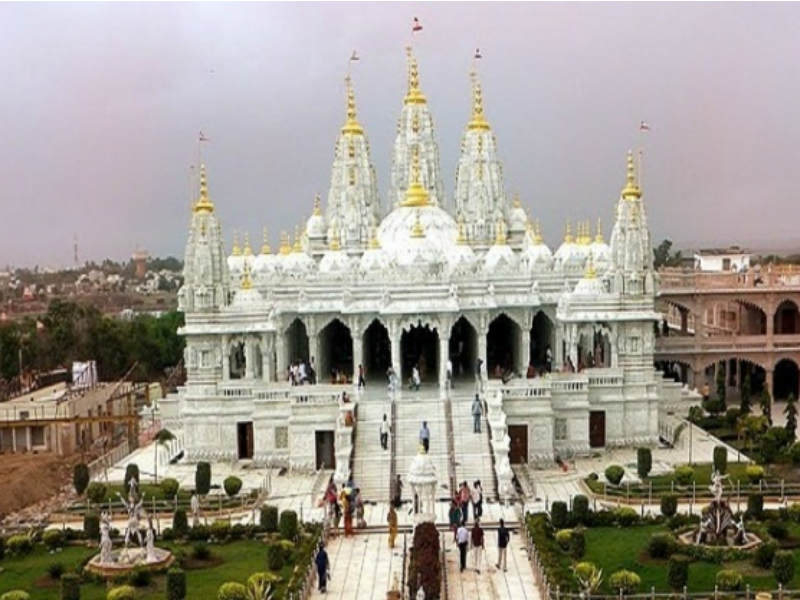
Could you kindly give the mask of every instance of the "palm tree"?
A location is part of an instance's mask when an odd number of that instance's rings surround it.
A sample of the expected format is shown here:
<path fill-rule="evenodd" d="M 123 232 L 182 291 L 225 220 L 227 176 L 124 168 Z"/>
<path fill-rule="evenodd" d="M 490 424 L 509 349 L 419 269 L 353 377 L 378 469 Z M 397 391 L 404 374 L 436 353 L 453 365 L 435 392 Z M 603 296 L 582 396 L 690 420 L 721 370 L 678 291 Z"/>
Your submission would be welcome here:
<path fill-rule="evenodd" d="M 154 475 L 155 483 L 158 484 L 158 473 L 157 469 L 158 459 L 157 461 L 159 447 L 166 447 L 167 442 L 174 440 L 175 436 L 167 429 L 161 429 L 156 435 L 154 439 L 156 443 L 154 447 Z"/>

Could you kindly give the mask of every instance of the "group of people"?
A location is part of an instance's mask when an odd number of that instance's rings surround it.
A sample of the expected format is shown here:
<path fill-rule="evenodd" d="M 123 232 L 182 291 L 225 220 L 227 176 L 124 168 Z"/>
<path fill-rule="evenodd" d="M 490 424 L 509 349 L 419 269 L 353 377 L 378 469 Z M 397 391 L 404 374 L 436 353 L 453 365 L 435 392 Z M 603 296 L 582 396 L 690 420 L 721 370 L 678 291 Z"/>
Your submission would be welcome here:
<path fill-rule="evenodd" d="M 316 372 L 314 366 L 314 360 L 312 356 L 310 363 L 307 363 L 302 359 L 294 361 L 287 367 L 287 380 L 291 385 L 316 384 Z"/>
<path fill-rule="evenodd" d="M 464 571 L 467 567 L 467 553 L 470 545 L 472 549 L 474 570 L 480 575 L 480 566 L 486 562 L 485 549 L 485 536 L 480 524 L 480 519 L 476 517 L 472 530 L 468 530 L 465 523 L 460 524 L 455 531 L 455 542 L 459 548 L 460 572 Z M 503 519 L 500 519 L 497 532 L 498 536 L 498 556 L 495 566 L 498 570 L 502 568 L 504 572 L 507 571 L 507 549 L 510 539 L 510 532 L 506 527 Z"/>
<path fill-rule="evenodd" d="M 351 480 L 341 490 L 337 490 L 335 482 L 331 479 L 321 502 L 326 506 L 326 518 L 330 524 L 333 535 L 338 534 L 340 522 L 344 517 L 344 532 L 345 538 L 354 535 L 353 522 L 355 518 L 356 528 L 366 528 L 366 522 L 364 516 L 364 504 L 360 489 L 354 486 Z"/>

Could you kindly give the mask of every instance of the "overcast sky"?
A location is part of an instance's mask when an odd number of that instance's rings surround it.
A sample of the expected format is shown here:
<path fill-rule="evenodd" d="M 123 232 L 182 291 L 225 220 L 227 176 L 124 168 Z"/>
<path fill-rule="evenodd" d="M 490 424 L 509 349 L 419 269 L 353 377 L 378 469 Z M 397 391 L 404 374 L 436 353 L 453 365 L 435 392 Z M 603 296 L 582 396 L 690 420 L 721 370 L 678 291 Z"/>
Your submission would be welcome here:
<path fill-rule="evenodd" d="M 189 166 L 196 161 L 199 129 L 211 140 L 204 147 L 210 187 L 230 247 L 232 228 L 248 229 L 258 243 L 262 226 L 268 224 L 275 247 L 279 231 L 307 219 L 315 191 L 327 196 L 334 141 L 344 118 L 343 79 L 352 49 L 362 57 L 353 69 L 360 119 L 368 134 L 385 208 L 391 147 L 405 86 L 405 49 L 414 15 L 425 25 L 416 42 L 421 78 L 437 128 L 446 196 L 451 201 L 460 137 L 469 115 L 469 68 L 476 45 L 484 53 L 480 66 L 487 116 L 496 133 L 508 192 L 518 191 L 531 216 L 541 219 L 545 239 L 553 246 L 561 242 L 565 218 L 603 218 L 607 236 L 613 207 L 624 180 L 625 151 L 640 144 L 638 125 L 643 118 L 653 127 L 645 139 L 644 194 L 654 240 L 669 236 L 680 242 L 793 242 L 800 214 L 800 5 L 794 4 L 356 4 L 0 4 L 0 264 L 70 265 L 74 235 L 78 236 L 80 259 L 127 258 L 137 246 L 157 255 L 182 255 L 189 213 Z"/>

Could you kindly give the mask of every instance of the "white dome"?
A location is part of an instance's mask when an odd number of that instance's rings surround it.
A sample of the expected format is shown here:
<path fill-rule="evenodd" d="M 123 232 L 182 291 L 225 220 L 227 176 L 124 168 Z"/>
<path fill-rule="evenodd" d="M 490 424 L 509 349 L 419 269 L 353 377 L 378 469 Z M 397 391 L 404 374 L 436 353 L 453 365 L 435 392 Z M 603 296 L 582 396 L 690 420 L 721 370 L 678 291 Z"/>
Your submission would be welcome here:
<path fill-rule="evenodd" d="M 253 262 L 252 270 L 254 277 L 258 279 L 267 277 L 270 275 L 275 273 L 278 267 L 278 256 L 271 254 L 263 254 L 263 253 L 256 256 Z"/>
<path fill-rule="evenodd" d="M 326 235 L 326 227 L 324 219 L 321 214 L 313 213 L 306 223 L 306 233 L 308 238 L 323 239 Z"/>
<path fill-rule="evenodd" d="M 578 269 L 583 267 L 586 259 L 588 246 L 577 244 L 571 241 L 565 241 L 558 248 L 554 256 L 555 260 L 563 267 L 569 269 Z"/>
<path fill-rule="evenodd" d="M 325 252 L 319 264 L 319 269 L 320 273 L 337 273 L 347 271 L 350 267 L 350 259 L 344 251 L 340 250 L 329 250 Z"/>
<path fill-rule="evenodd" d="M 446 258 L 450 272 L 461 271 L 469 271 L 477 264 L 477 258 L 471 247 L 465 243 L 460 244 L 456 244 L 449 248 Z"/>
<path fill-rule="evenodd" d="M 484 258 L 484 268 L 489 271 L 506 271 L 515 269 L 519 262 L 518 258 L 508 244 L 493 244 Z"/>
<path fill-rule="evenodd" d="M 520 206 L 517 206 L 511 209 L 509 220 L 509 227 L 510 231 L 526 231 L 528 219 L 524 209 Z"/>
<path fill-rule="evenodd" d="M 588 297 L 596 297 L 606 295 L 606 291 L 601 280 L 594 276 L 585 276 L 579 280 L 571 295 L 573 296 Z"/>
<path fill-rule="evenodd" d="M 544 270 L 550 268 L 553 262 L 553 256 L 551 251 L 547 245 L 542 242 L 528 242 L 523 249 L 520 255 L 520 263 L 530 272 L 538 270 Z"/>
<path fill-rule="evenodd" d="M 244 267 L 245 256 L 240 254 L 235 255 L 230 255 L 227 259 L 228 269 L 231 274 L 242 274 Z"/>
<path fill-rule="evenodd" d="M 378 272 L 388 270 L 391 266 L 391 262 L 385 251 L 380 247 L 368 247 L 361 257 L 359 265 L 361 270 L 365 272 Z"/>
<path fill-rule="evenodd" d="M 232 309 L 240 311 L 249 311 L 258 309 L 262 303 L 262 296 L 255 288 L 251 287 L 247 288 L 240 288 L 235 291 L 233 300 L 231 304 Z"/>
<path fill-rule="evenodd" d="M 316 265 L 315 261 L 307 254 L 302 251 L 300 252 L 292 252 L 283 256 L 280 262 L 281 267 L 284 273 L 293 274 L 306 273 L 314 269 Z"/>
<path fill-rule="evenodd" d="M 591 254 L 595 267 L 599 270 L 603 271 L 610 265 L 611 259 L 611 250 L 609 245 L 602 241 L 596 241 L 591 244 L 590 249 Z"/>
<path fill-rule="evenodd" d="M 398 206 L 384 218 L 379 227 L 377 236 L 380 244 L 389 258 L 401 266 L 417 264 L 421 261 L 436 263 L 443 262 L 449 248 L 455 245 L 457 226 L 453 218 L 444 210 L 435 206 L 428 205 L 417 207 Z M 418 218 L 423 237 L 412 237 Z"/>

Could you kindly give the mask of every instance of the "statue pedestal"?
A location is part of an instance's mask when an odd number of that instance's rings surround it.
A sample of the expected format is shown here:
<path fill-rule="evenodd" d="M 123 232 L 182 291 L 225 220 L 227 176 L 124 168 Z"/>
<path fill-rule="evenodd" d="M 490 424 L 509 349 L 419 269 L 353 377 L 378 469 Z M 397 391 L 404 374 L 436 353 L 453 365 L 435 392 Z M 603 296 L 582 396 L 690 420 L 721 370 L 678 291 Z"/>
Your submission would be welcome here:
<path fill-rule="evenodd" d="M 132 547 L 112 550 L 112 562 L 101 562 L 99 554 L 93 557 L 85 566 L 85 570 L 107 578 L 111 578 L 127 574 L 137 567 L 152 571 L 160 571 L 169 567 L 175 559 L 170 551 L 159 548 L 154 549 L 155 561 L 147 561 L 146 551 L 144 548 Z"/>

